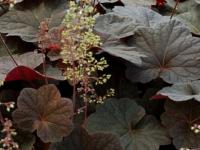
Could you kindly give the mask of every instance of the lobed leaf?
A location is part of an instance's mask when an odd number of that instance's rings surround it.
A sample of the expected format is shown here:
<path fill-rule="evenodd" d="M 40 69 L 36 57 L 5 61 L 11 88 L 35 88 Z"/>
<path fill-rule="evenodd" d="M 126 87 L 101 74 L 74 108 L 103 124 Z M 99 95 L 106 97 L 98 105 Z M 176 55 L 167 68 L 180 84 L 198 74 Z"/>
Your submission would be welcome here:
<path fill-rule="evenodd" d="M 137 51 L 147 56 L 142 59 L 143 64 L 139 67 L 129 64 L 126 73 L 126 75 L 130 80 L 138 82 L 146 83 L 154 79 L 158 78 L 162 78 L 165 82 L 172 83 L 182 82 L 186 81 L 195 80 L 200 78 L 200 71 L 199 69 L 200 65 L 199 61 L 200 51 L 200 39 L 192 36 L 189 30 L 180 22 L 176 20 L 169 20 L 171 21 L 161 23 L 152 28 L 139 28 L 136 33 L 134 38 L 128 40 L 129 46 L 135 46 Z"/>
<path fill-rule="evenodd" d="M 73 108 L 71 100 L 70 100 L 66 98 L 61 98 L 61 96 L 56 86 L 52 85 L 44 85 L 37 90 L 30 88 L 24 88 L 21 92 L 18 98 L 17 102 L 17 106 L 18 108 L 14 111 L 12 115 L 14 120 L 17 124 L 19 128 L 24 130 L 26 131 L 33 132 L 37 129 L 37 134 L 41 139 L 42 141 L 47 142 L 55 142 L 59 141 L 64 137 L 70 134 L 72 130 L 73 126 L 72 121 L 70 118 L 73 113 Z"/>
<path fill-rule="evenodd" d="M 3 33 L 7 33 L 8 36 L 20 36 L 24 41 L 31 42 L 37 42 L 38 38 L 38 29 L 41 21 L 47 20 L 48 18 L 49 26 L 50 30 L 51 28 L 59 26 L 64 16 L 66 11 L 67 1 L 65 0 L 57 0 L 51 1 L 45 0 L 47 1 L 42 2 L 37 6 L 30 9 L 22 10 L 24 11 L 15 9 L 11 10 L 7 13 L 0 17 L 0 32 Z"/>
<path fill-rule="evenodd" d="M 147 149 L 150 150 L 158 150 L 160 145 L 170 144 L 170 142 L 164 129 L 159 124 L 155 117 L 149 115 L 145 116 L 145 110 L 141 106 L 137 105 L 134 100 L 126 99 L 108 99 L 104 104 L 98 107 L 95 113 L 89 116 L 87 124 L 87 129 L 91 132 L 95 132 L 102 131 L 114 133 L 120 136 L 121 142 L 125 150 L 134 150 L 132 149 L 143 150 Z"/>

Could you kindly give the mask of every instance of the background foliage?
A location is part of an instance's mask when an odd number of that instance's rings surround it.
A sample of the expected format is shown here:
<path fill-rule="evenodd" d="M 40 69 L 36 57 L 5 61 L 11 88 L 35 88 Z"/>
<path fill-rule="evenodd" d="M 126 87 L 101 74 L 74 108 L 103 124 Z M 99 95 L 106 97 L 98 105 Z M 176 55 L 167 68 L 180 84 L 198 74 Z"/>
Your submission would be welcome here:
<path fill-rule="evenodd" d="M 1 133 L 0 148 L 7 150 L 17 149 L 24 150 L 48 150 L 134 150 L 198 150 L 200 146 L 200 56 L 200 0 L 96 0 L 92 1 L 84 0 L 73 2 L 66 0 L 0 0 L 0 79 L 2 83 L 0 90 L 0 109 Z"/>

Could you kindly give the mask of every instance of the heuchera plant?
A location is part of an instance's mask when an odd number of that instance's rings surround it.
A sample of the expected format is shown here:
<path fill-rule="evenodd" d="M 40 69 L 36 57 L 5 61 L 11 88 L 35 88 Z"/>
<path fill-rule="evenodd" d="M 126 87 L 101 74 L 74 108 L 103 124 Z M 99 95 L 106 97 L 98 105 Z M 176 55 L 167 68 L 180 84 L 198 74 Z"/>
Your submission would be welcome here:
<path fill-rule="evenodd" d="M 84 0 L 77 1 L 59 0 L 0 0 L 0 79 L 1 83 L 0 92 L 0 121 L 1 125 L 0 140 L 0 149 L 6 150 L 93 150 L 200 150 L 200 0 L 194 0 L 100 0 L 96 1 Z"/>

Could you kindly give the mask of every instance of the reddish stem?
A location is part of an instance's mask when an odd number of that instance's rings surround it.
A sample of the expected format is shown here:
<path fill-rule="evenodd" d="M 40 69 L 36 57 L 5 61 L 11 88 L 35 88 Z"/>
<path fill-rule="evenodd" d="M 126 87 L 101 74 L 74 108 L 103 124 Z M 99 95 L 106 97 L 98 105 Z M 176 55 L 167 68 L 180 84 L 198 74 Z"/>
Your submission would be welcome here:
<path fill-rule="evenodd" d="M 179 3 L 179 0 L 176 0 L 176 3 L 172 11 L 172 13 L 170 17 L 170 19 L 172 19 L 174 14 L 175 14 L 177 7 Z"/>

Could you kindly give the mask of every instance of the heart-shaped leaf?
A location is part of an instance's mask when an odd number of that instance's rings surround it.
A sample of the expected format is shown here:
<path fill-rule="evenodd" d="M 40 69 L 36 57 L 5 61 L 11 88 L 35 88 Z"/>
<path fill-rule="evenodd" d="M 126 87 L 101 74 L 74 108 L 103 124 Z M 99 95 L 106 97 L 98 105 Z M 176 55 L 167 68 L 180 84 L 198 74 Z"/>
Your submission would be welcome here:
<path fill-rule="evenodd" d="M 32 69 L 33 69 L 40 65 L 43 61 L 43 59 L 44 55 L 40 53 L 34 52 L 28 52 L 26 53 L 25 53 L 21 55 L 15 54 L 17 55 L 13 55 L 13 57 L 19 66 L 26 66 Z M 9 72 L 16 67 L 17 67 L 15 63 L 13 61 L 10 56 L 2 56 L 4 57 L 0 57 L 0 69 L 1 67 L 0 76 L 0 80 L 3 81 Z"/>
<path fill-rule="evenodd" d="M 166 82 L 170 83 L 174 83 L 186 81 L 195 80 L 200 78 L 200 60 L 199 62 L 200 54 L 200 39 L 192 36 L 189 30 L 180 22 L 176 20 L 172 20 L 158 24 L 153 28 L 139 28 L 136 33 L 134 37 L 127 42 L 132 46 L 135 46 L 137 51 L 147 56 L 148 57 L 142 58 L 143 65 L 139 67 L 132 65 L 128 65 L 128 68 L 126 72 L 127 77 L 131 80 L 140 82 L 145 83 L 157 78 L 162 78 Z"/>
<path fill-rule="evenodd" d="M 190 149 L 200 147 L 200 134 L 193 133 L 195 132 L 191 130 L 191 126 L 193 126 L 193 124 L 200 124 L 200 117 L 199 119 L 200 113 L 200 103 L 196 101 L 179 102 L 175 102 L 167 100 L 165 104 L 165 110 L 166 112 L 161 116 L 162 122 L 167 128 L 170 135 L 173 139 L 173 143 L 176 147 L 178 149 L 183 147 L 192 148 Z"/>
<path fill-rule="evenodd" d="M 8 33 L 8 36 L 20 36 L 24 41 L 31 42 L 36 42 L 38 39 L 38 29 L 41 21 L 44 21 L 45 19 L 49 19 L 49 23 L 48 25 L 50 29 L 59 26 L 63 18 L 66 11 L 67 1 L 65 0 L 53 0 L 55 1 L 49 0 L 44 0 L 46 1 L 40 3 L 39 5 L 29 9 L 23 10 L 17 10 L 15 9 L 11 10 L 7 13 L 0 17 L 0 32 L 3 33 Z"/>
<path fill-rule="evenodd" d="M 19 128 L 30 132 L 35 132 L 33 131 L 37 130 L 37 135 L 45 142 L 55 142 L 59 141 L 64 137 L 68 135 L 69 135 L 72 130 L 72 125 L 73 127 L 72 120 L 69 118 L 72 116 L 73 112 L 73 108 L 71 100 L 70 100 L 66 98 L 61 98 L 61 96 L 56 86 L 52 85 L 46 85 L 41 87 L 37 90 L 30 88 L 24 88 L 21 92 L 18 98 L 17 103 L 17 107 L 18 107 L 13 113 L 13 118 L 14 120 L 17 124 Z"/>
<path fill-rule="evenodd" d="M 177 16 L 179 20 L 183 22 L 190 30 L 192 32 L 198 35 L 200 35 L 200 10 L 199 12 L 200 8 L 200 5 L 197 5 L 197 6 L 190 11 L 189 11 L 185 13 L 183 13 Z"/>
<path fill-rule="evenodd" d="M 193 81 L 191 82 L 183 83 L 179 83 L 175 84 L 170 87 L 166 87 L 159 91 L 157 94 L 162 94 L 160 95 L 168 96 L 171 100 L 178 101 L 186 101 L 192 99 L 196 99 L 194 100 L 200 101 L 200 81 Z"/>
<path fill-rule="evenodd" d="M 156 119 L 152 116 L 145 116 L 145 110 L 141 106 L 137 105 L 134 100 L 126 99 L 107 99 L 104 104 L 97 107 L 96 113 L 89 116 L 87 124 L 87 129 L 91 132 L 103 131 L 115 133 L 119 135 L 122 143 L 125 150 L 134 150 L 132 149 L 142 150 L 146 149 L 151 150 L 158 150 L 160 145 L 170 144 L 170 142 L 164 129 L 160 125 Z"/>
<path fill-rule="evenodd" d="M 64 139 L 64 141 L 56 143 L 51 144 L 50 150 L 67 150 L 65 149 L 74 150 L 122 150 L 122 148 L 119 137 L 116 135 L 108 133 L 101 132 L 97 132 L 93 134 L 89 135 L 85 129 L 81 128 L 78 128 L 74 129 L 70 136 Z"/>

